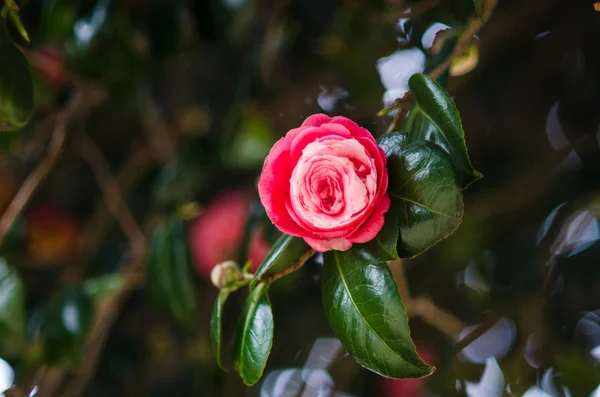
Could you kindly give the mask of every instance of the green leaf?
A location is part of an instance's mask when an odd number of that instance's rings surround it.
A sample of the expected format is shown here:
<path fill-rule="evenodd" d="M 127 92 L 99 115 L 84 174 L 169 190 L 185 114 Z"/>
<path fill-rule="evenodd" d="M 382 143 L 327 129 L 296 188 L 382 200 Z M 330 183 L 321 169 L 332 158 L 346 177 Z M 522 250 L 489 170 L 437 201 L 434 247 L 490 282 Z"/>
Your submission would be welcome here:
<path fill-rule="evenodd" d="M 242 379 L 246 385 L 253 385 L 260 379 L 264 371 L 269 354 L 272 346 L 273 338 L 273 317 L 270 302 L 267 293 L 269 286 L 267 283 L 260 283 L 251 292 L 245 303 L 237 330 L 234 345 L 234 364 Z"/>
<path fill-rule="evenodd" d="M 455 169 L 448 155 L 438 146 L 426 141 L 410 143 L 400 151 L 391 153 L 388 159 L 389 183 L 388 192 L 392 200 L 392 208 L 396 208 L 399 212 L 399 221 L 400 241 L 397 248 L 398 254 L 401 258 L 410 258 L 418 255 L 455 231 L 462 221 L 463 209 L 462 193 L 456 179 Z"/>
<path fill-rule="evenodd" d="M 81 349 L 94 312 L 94 305 L 92 300 L 85 292 L 81 286 L 68 286 L 61 289 L 58 294 L 50 301 L 42 329 L 42 335 L 44 342 L 44 353 L 47 361 L 73 367 L 79 363 L 81 358 Z"/>
<path fill-rule="evenodd" d="M 292 236 L 285 234 L 283 234 L 276 242 L 259 267 L 250 285 L 253 289 L 255 286 L 263 276 L 281 272 L 294 264 L 294 262 L 311 249 L 302 238 Z"/>
<path fill-rule="evenodd" d="M 358 259 L 350 252 L 327 251 L 324 256 L 322 292 L 325 310 L 330 323 L 335 333 L 345 347 L 360 365 L 382 376 L 399 379 L 424 377 L 431 374 L 435 370 L 420 359 L 411 338 L 407 316 L 396 286 L 388 267 L 384 264 L 370 264 Z"/>
<path fill-rule="evenodd" d="M 15 46 L 8 32 L 3 20 L 0 20 L 0 69 L 2 72 L 0 74 L 0 133 L 14 131 L 22 129 L 29 121 L 33 115 L 34 107 L 34 96 L 33 85 L 29 70 L 29 66 L 24 56 Z"/>
<path fill-rule="evenodd" d="M 121 273 L 111 273 L 86 280 L 83 284 L 84 291 L 93 299 L 97 301 L 114 294 L 125 288 L 126 283 L 125 279 Z"/>
<path fill-rule="evenodd" d="M 429 141 L 438 145 L 448 152 L 457 170 L 459 185 L 464 189 L 483 176 L 473 168 L 468 155 L 462 123 L 457 109 L 453 101 L 446 91 L 436 82 L 425 74 L 414 74 L 409 80 L 409 87 L 415 96 L 416 102 L 405 121 L 405 127 L 408 131 L 408 137 L 411 142 L 422 140 Z"/>
<path fill-rule="evenodd" d="M 25 340 L 27 323 L 25 305 L 25 289 L 22 281 L 17 272 L 10 267 L 3 258 L 0 258 L 0 355 L 5 356 L 11 356 L 17 353 Z"/>
<path fill-rule="evenodd" d="M 385 215 L 385 222 L 383 227 L 376 237 L 372 240 L 366 243 L 360 244 L 354 244 L 352 248 L 352 253 L 357 257 L 371 263 L 382 263 L 394 260 L 399 259 L 397 251 L 397 245 L 399 237 L 398 214 L 395 209 L 390 209 Z"/>
<path fill-rule="evenodd" d="M 407 141 L 407 134 L 402 132 L 391 132 L 393 133 L 386 134 L 377 139 L 378 146 L 384 150 L 386 157 L 390 157 L 390 155 L 400 153 L 402 145 Z"/>
<path fill-rule="evenodd" d="M 221 354 L 222 346 L 222 313 L 224 305 L 230 293 L 230 290 L 221 290 L 219 294 L 215 303 L 211 320 L 211 337 L 213 350 L 218 366 L 225 371 L 228 371 L 222 362 Z"/>
<path fill-rule="evenodd" d="M 15 12 L 10 11 L 12 12 L 9 12 L 9 16 L 14 25 L 17 29 L 19 33 L 28 44 L 30 41 L 28 34 L 21 20 L 19 15 Z"/>
<path fill-rule="evenodd" d="M 148 286 L 151 299 L 154 305 L 163 309 L 179 323 L 185 326 L 191 326 L 195 317 L 197 302 L 197 294 L 192 272 L 187 242 L 182 221 L 175 219 L 166 219 L 157 226 L 152 236 L 148 266 Z"/>

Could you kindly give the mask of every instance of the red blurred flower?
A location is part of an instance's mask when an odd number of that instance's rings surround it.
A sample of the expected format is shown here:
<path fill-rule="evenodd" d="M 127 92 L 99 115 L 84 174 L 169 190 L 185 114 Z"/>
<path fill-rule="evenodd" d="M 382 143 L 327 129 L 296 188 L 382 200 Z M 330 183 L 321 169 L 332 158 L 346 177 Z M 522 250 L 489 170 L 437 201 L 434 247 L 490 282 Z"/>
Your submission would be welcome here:
<path fill-rule="evenodd" d="M 424 387 L 424 385 L 428 378 L 407 379 L 399 380 L 380 377 L 379 388 L 383 397 L 425 397 L 428 395 Z M 423 361 L 430 365 L 436 366 L 438 362 L 438 357 L 436 353 L 429 345 L 424 342 L 415 341 L 417 352 Z"/>
<path fill-rule="evenodd" d="M 68 212 L 57 206 L 49 204 L 42 204 L 29 211 L 26 217 L 27 221 L 26 242 L 29 253 L 34 260 L 40 265 L 49 265 L 56 264 L 66 259 L 74 250 L 77 243 L 77 237 L 79 233 L 79 227 L 76 221 Z"/>
<path fill-rule="evenodd" d="M 250 195 L 243 191 L 234 191 L 219 195 L 209 204 L 198 218 L 193 221 L 189 229 L 190 249 L 194 263 L 198 271 L 208 279 L 214 266 L 227 260 L 236 260 L 241 245 L 249 215 Z M 254 271 L 258 267 L 270 249 L 269 244 L 264 240 L 260 229 L 255 229 L 250 239 L 248 250 L 248 256 L 252 261 Z"/>
<path fill-rule="evenodd" d="M 56 45 L 49 45 L 44 47 L 40 51 L 40 55 L 35 61 L 37 66 L 40 70 L 44 79 L 55 89 L 62 89 L 67 83 L 65 72 L 67 64 L 67 58 L 63 49 Z"/>

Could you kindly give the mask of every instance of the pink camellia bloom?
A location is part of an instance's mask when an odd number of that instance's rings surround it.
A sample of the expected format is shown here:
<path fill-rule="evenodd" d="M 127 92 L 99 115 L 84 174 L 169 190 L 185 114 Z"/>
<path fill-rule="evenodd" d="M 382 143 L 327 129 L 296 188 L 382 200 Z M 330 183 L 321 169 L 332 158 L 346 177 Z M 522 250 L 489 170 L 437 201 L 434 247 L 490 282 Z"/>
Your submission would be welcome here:
<path fill-rule="evenodd" d="M 368 131 L 345 117 L 332 117 L 322 114 L 317 114 L 307 118 L 299 128 L 292 129 L 274 145 L 266 159 L 258 185 L 260 198 L 270 219 L 279 230 L 290 235 L 301 237 L 316 251 L 322 252 L 334 249 L 342 251 L 350 249 L 353 243 L 366 243 L 376 236 L 384 224 L 384 214 L 390 208 L 390 199 L 387 193 L 388 179 L 385 154 Z"/>
<path fill-rule="evenodd" d="M 380 379 L 379 386 L 382 397 L 427 397 L 428 394 L 425 389 L 425 383 L 428 378 L 404 379 L 399 380 L 381 377 Z M 438 364 L 438 357 L 435 351 L 426 343 L 416 341 L 416 350 L 420 357 L 428 364 L 434 366 Z"/>
<path fill-rule="evenodd" d="M 236 260 L 241 245 L 249 215 L 250 195 L 243 191 L 235 191 L 218 195 L 191 224 L 189 230 L 190 250 L 196 269 L 209 280 L 213 268 L 219 263 L 229 260 Z M 270 248 L 269 244 L 264 240 L 260 229 L 256 229 L 251 236 L 248 248 L 248 255 L 252 262 L 254 271 L 260 265 Z"/>

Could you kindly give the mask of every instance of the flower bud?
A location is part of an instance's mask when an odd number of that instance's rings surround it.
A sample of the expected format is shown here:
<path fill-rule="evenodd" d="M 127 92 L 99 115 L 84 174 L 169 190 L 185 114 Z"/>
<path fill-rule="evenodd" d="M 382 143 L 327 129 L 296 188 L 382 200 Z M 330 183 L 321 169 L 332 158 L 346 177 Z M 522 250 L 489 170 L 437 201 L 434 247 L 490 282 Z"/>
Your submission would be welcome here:
<path fill-rule="evenodd" d="M 234 282 L 240 280 L 242 276 L 241 270 L 239 266 L 235 261 L 230 260 L 221 263 L 217 265 L 212 269 L 211 274 L 211 281 L 216 287 L 220 289 L 225 288 L 229 286 Z"/>

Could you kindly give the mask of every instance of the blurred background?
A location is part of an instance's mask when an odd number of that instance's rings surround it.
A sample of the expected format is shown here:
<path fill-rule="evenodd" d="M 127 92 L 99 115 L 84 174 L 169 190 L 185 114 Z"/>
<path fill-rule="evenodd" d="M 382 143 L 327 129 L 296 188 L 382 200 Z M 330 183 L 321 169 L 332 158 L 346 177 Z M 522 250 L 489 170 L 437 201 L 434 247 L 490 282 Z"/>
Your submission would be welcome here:
<path fill-rule="evenodd" d="M 0 258 L 0 388 L 9 396 L 345 396 L 419 397 L 434 396 L 600 396 L 600 12 L 592 0 L 501 0 L 471 47 L 443 79 L 461 114 L 472 163 L 485 177 L 465 192 L 465 220 L 456 233 L 416 259 L 393 264 L 396 275 L 404 273 L 410 295 L 405 297 L 413 337 L 422 358 L 438 370 L 427 379 L 398 381 L 384 379 L 360 367 L 341 347 L 327 323 L 320 300 L 320 257 L 271 287 L 276 339 L 262 381 L 247 389 L 235 373 L 218 370 L 210 345 L 210 318 L 218 290 L 210 283 L 210 269 L 226 259 L 260 262 L 277 236 L 257 198 L 256 183 L 264 158 L 274 142 L 313 113 L 345 115 L 379 136 L 384 133 L 392 118 L 377 113 L 406 92 L 409 75 L 433 69 L 444 57 L 445 44 L 477 17 L 472 0 L 32 0 L 17 3 L 31 42 L 25 42 L 11 23 L 8 32 L 27 60 L 34 86 L 35 114 L 22 131 L 0 133 L 0 230 L 3 234 Z M 192 315 L 173 319 L 146 287 L 146 251 L 160 250 L 151 230 L 166 219 L 173 219 L 174 237 L 190 247 L 192 265 L 177 276 L 163 296 Z M 233 294 L 225 310 L 224 333 L 231 340 L 243 295 Z M 39 188 L 26 200 L 16 192 L 33 184 Z M 7 59 L 0 59 L 0 73 L 4 73 Z M 181 298 L 183 288 L 194 292 Z"/>

